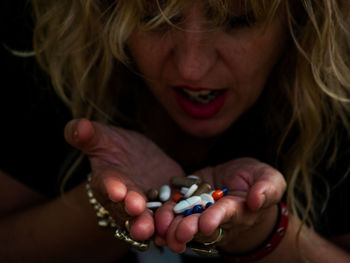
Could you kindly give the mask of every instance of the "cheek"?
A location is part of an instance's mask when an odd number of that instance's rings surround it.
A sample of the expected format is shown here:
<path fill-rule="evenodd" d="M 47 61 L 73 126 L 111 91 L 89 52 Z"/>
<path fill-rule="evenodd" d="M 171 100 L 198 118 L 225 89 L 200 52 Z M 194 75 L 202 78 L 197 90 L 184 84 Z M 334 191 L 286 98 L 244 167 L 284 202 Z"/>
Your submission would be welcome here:
<path fill-rule="evenodd" d="M 164 48 L 160 45 L 160 41 L 157 41 L 157 39 L 144 36 L 140 34 L 135 34 L 130 37 L 127 43 L 128 50 L 130 51 L 132 58 L 136 64 L 140 72 L 145 78 L 145 80 L 151 81 L 156 79 L 161 73 L 162 66 L 161 66 L 164 59 Z"/>
<path fill-rule="evenodd" d="M 234 58 L 231 58 L 231 61 L 235 61 L 232 67 L 240 83 L 249 83 L 253 86 L 259 86 L 263 87 L 270 74 L 280 57 L 285 44 L 283 35 L 278 32 L 272 31 L 273 32 L 268 32 L 264 35 L 259 35 L 252 38 L 248 41 L 241 41 L 238 45 L 238 50 L 236 50 Z"/>

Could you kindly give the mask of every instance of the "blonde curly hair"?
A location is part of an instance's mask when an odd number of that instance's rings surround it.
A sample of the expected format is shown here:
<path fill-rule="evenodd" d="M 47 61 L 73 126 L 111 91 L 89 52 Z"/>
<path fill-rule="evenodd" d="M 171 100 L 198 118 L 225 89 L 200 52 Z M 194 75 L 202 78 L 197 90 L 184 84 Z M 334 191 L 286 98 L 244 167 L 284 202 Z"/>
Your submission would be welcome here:
<path fill-rule="evenodd" d="M 257 20 L 269 21 L 280 12 L 284 12 L 290 36 L 289 50 L 281 60 L 280 74 L 273 76 L 276 86 L 286 101 L 283 105 L 270 103 L 267 123 L 280 131 L 279 148 L 283 162 L 283 171 L 288 182 L 287 200 L 290 209 L 304 213 L 304 220 L 309 219 L 313 206 L 312 179 L 315 168 L 324 158 L 326 152 L 331 152 L 331 158 L 327 161 L 329 166 L 335 161 L 338 150 L 339 125 L 345 127 L 346 133 L 350 131 L 348 117 L 350 112 L 349 103 L 350 79 L 350 2 L 338 0 L 248 0 L 235 1 L 229 0 L 204 0 L 205 6 L 211 12 L 213 25 L 222 25 L 230 14 L 232 2 L 238 3 Z M 192 2 L 187 0 L 135 0 L 131 1 L 115 0 L 32 0 L 36 18 L 34 45 L 37 58 L 41 65 L 49 74 L 56 92 L 71 109 L 74 117 L 84 117 L 109 123 L 111 116 L 121 116 L 111 96 L 110 82 L 112 74 L 120 64 L 129 66 L 131 62 L 125 48 L 125 42 L 134 30 L 155 30 L 167 23 L 176 27 L 176 17 L 184 7 Z M 292 145 L 286 149 L 286 141 L 294 131 L 298 131 Z M 301 202 L 297 197 L 302 192 L 307 202 Z"/>

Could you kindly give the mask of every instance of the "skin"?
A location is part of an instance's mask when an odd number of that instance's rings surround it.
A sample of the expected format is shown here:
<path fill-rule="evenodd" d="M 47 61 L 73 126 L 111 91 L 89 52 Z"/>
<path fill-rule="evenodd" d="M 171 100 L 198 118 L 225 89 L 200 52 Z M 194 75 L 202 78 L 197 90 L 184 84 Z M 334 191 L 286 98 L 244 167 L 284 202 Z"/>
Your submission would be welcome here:
<path fill-rule="evenodd" d="M 244 112 L 255 103 L 262 91 L 271 71 L 284 47 L 285 33 L 281 19 L 277 18 L 266 28 L 261 24 L 251 26 L 233 28 L 229 30 L 220 28 L 214 31 L 206 30 L 202 7 L 197 1 L 184 11 L 184 30 L 171 29 L 167 32 L 134 32 L 126 42 L 132 56 L 155 98 L 180 128 L 188 134 L 195 137 L 217 137 L 227 129 Z M 107 209 L 114 211 L 108 200 L 103 201 L 103 192 L 107 193 L 112 201 L 123 203 L 128 216 L 119 219 L 121 224 L 131 216 L 135 217 L 131 232 L 133 238 L 143 240 L 155 234 L 153 217 L 145 207 L 144 192 L 155 185 L 159 177 L 163 183 L 168 183 L 171 176 L 183 173 L 178 166 L 175 170 L 168 166 L 166 176 L 143 166 L 141 162 L 125 156 L 133 156 L 129 149 L 135 149 L 136 144 L 143 146 L 145 139 L 139 140 L 131 148 L 122 144 L 125 140 L 115 139 L 108 143 L 109 150 L 104 153 L 88 150 L 84 143 L 78 144 L 67 138 L 68 142 L 92 156 L 90 159 L 97 182 L 93 182 L 97 195 Z M 285 189 L 284 179 L 278 172 L 270 168 L 272 174 L 281 179 L 275 181 L 261 179 L 261 175 L 250 171 L 244 160 L 237 160 L 228 177 L 215 178 L 216 170 L 223 169 L 218 167 L 211 170 L 198 171 L 198 174 L 203 174 L 212 185 L 230 185 L 230 181 L 238 181 L 236 177 L 240 178 L 243 169 L 252 182 L 244 187 L 243 197 L 230 199 L 226 198 L 214 208 L 203 214 L 203 220 L 193 220 L 188 224 L 181 222 L 172 216 L 172 204 L 168 205 L 165 210 L 160 209 L 156 216 L 157 240 L 160 244 L 166 243 L 172 251 L 180 252 L 184 250 L 186 242 L 190 241 L 198 231 L 210 235 L 221 223 L 229 221 L 237 211 L 226 208 L 239 207 L 240 214 L 251 213 L 242 205 L 247 198 L 250 211 L 255 211 L 264 206 L 272 208 L 267 212 L 272 219 L 265 229 L 271 229 L 276 213 L 273 204 L 277 203 Z M 185 86 L 204 87 L 212 89 L 227 89 L 227 100 L 221 111 L 213 117 L 197 119 L 186 114 L 176 102 L 171 89 L 175 86 Z M 245 216 L 240 219 L 254 224 L 262 213 L 259 211 L 248 220 Z M 121 130 L 114 132 L 110 127 L 104 133 L 113 135 L 116 139 Z M 137 163 L 140 172 L 130 171 L 133 162 Z M 147 156 L 162 156 L 160 148 Z M 235 192 L 239 186 L 232 182 L 229 190 Z M 167 158 L 154 158 L 165 166 L 170 161 L 159 161 Z M 114 160 L 119 158 L 129 160 L 130 164 Z M 82 141 L 89 140 L 92 134 L 81 137 Z M 250 189 L 258 180 L 262 180 L 255 188 Z M 279 189 L 273 192 L 267 190 L 268 187 Z M 262 231 L 261 240 L 267 235 L 266 231 Z M 86 129 L 80 124 L 81 134 Z M 250 160 L 256 165 L 261 164 L 256 160 Z M 212 218 L 212 215 L 218 211 L 218 216 Z M 125 149 L 120 155 L 118 148 Z M 229 167 L 233 164 L 227 164 L 223 167 Z M 102 194 L 97 194 L 102 187 Z M 237 236 L 238 232 L 229 235 Z M 147 181 L 143 175 L 147 174 Z M 120 213 L 116 212 L 117 219 Z"/>
<path fill-rule="evenodd" d="M 127 41 L 128 48 L 147 84 L 149 89 L 155 98 L 179 127 L 188 134 L 197 137 L 217 137 L 229 128 L 238 117 L 254 104 L 259 97 L 272 70 L 283 50 L 286 40 L 286 32 L 282 18 L 277 16 L 266 28 L 262 22 L 248 26 L 238 26 L 230 29 L 224 28 L 218 28 L 214 30 L 208 30 L 202 6 L 198 1 L 183 11 L 182 31 L 175 28 L 168 28 L 168 32 L 134 32 Z M 235 211 L 231 211 L 222 216 L 212 217 L 217 213 L 221 215 L 223 211 L 227 211 L 226 207 L 237 207 L 237 203 L 245 201 L 251 185 L 247 185 L 244 191 L 244 197 L 239 200 L 225 200 L 199 217 L 189 217 L 183 220 L 173 217 L 172 208 L 174 204 L 168 204 L 165 208 L 157 211 L 156 218 L 158 234 L 157 239 L 160 245 L 167 244 L 175 253 L 184 251 L 186 242 L 190 241 L 198 231 L 208 235 L 213 233 L 220 223 L 229 221 Z M 173 91 L 174 86 L 182 86 L 203 87 L 216 90 L 227 89 L 227 100 L 219 113 L 209 118 L 195 118 L 189 115 L 177 104 Z M 258 210 L 262 205 L 262 193 L 248 197 L 252 200 L 251 211 Z M 284 181 L 280 179 L 279 194 L 274 193 L 273 199 L 276 203 L 281 197 L 285 187 Z M 204 172 L 214 186 L 215 171 Z M 223 180 L 221 185 L 228 185 L 233 178 L 229 180 Z M 249 220 L 255 223 L 258 217 L 254 214 L 254 220 Z M 236 191 L 236 185 L 233 184 L 232 191 Z M 241 14 L 236 7 L 235 14 Z M 246 208 L 240 207 L 242 214 Z M 212 222 L 212 218 L 216 218 L 216 222 Z M 273 228 L 270 224 L 267 229 Z M 269 211 L 271 218 L 273 213 Z M 232 176 L 236 176 L 233 171 Z M 265 237 L 266 232 L 261 239 Z"/>
<path fill-rule="evenodd" d="M 73 121 L 68 124 L 65 130 L 65 137 L 68 142 L 89 156 L 93 176 L 91 184 L 94 194 L 99 201 L 117 220 L 118 225 L 124 225 L 125 220 L 133 219 L 133 224 L 131 232 L 132 236 L 138 240 L 145 240 L 150 238 L 154 233 L 154 224 L 152 212 L 144 207 L 146 199 L 144 192 L 153 187 L 158 188 L 162 185 L 168 183 L 171 177 L 180 175 L 181 176 L 185 175 L 181 168 L 175 161 L 171 159 L 152 142 L 142 135 L 135 132 L 91 122 L 85 119 L 78 121 Z M 115 206 L 115 203 L 121 204 L 122 201 L 123 206 Z M 151 160 L 148 156 L 152 156 Z"/>
<path fill-rule="evenodd" d="M 0 194 L 3 200 L 11 196 L 16 197 L 11 203 L 3 202 L 0 206 L 1 247 L 0 252 L 1 258 L 8 262 L 20 262 L 24 259 L 30 262 L 56 262 L 82 260 L 89 262 L 115 262 L 129 248 L 126 244 L 115 239 L 112 229 L 101 229 L 97 226 L 95 213 L 88 201 L 84 182 L 56 199 L 47 199 L 15 181 L 8 175 L 0 172 Z M 91 122 L 85 119 L 68 122 L 65 131 L 66 140 L 89 156 L 93 173 L 93 191 L 99 201 L 105 205 L 117 221 L 126 214 L 132 218 L 131 236 L 135 239 L 147 239 L 153 235 L 154 227 L 149 231 L 146 226 L 154 226 L 154 215 L 148 210 L 144 210 L 144 200 L 143 187 L 135 182 L 145 182 L 145 174 L 137 173 L 138 169 L 152 169 L 156 174 L 148 184 L 155 185 L 165 176 L 175 170 L 177 174 L 181 174 L 177 164 L 167 156 L 149 140 L 139 134 Z M 209 231 L 222 223 L 223 228 L 230 226 L 239 232 L 239 240 L 233 233 L 225 232 L 223 242 L 218 245 L 229 252 L 241 252 L 252 249 L 261 231 L 271 232 L 271 227 L 253 223 L 255 222 L 275 223 L 275 204 L 283 190 L 283 176 L 272 168 L 254 159 L 246 158 L 231 161 L 213 168 L 209 167 L 197 172 L 204 179 L 215 184 L 227 183 L 231 195 L 223 198 L 215 206 L 220 212 L 208 209 L 208 215 L 213 212 L 214 220 L 203 229 L 202 219 L 192 215 L 187 220 L 193 222 L 191 231 L 185 235 L 175 228 L 163 229 L 171 239 L 166 240 L 173 251 L 180 251 L 189 238 L 196 232 L 196 227 Z M 349 262 L 350 258 L 348 253 L 318 235 L 305 226 L 300 233 L 299 246 L 296 246 L 295 238 L 300 222 L 297 217 L 290 215 L 287 233 L 279 246 L 260 262 L 313 262 L 317 263 L 336 262 Z M 115 155 L 123 145 L 134 150 L 127 162 L 119 162 Z M 349 250 L 349 239 L 345 235 L 339 238 L 333 237 L 332 241 Z M 178 217 L 168 222 L 179 227 L 187 223 Z M 152 157 L 159 160 L 156 166 L 152 165 L 151 159 L 142 153 L 153 153 Z M 169 211 L 170 202 L 164 205 L 163 212 Z M 124 204 L 125 210 L 120 208 L 120 204 Z M 111 146 L 120 145 L 115 149 Z M 224 222 L 224 217 L 230 220 Z M 169 224 L 165 221 L 163 226 Z"/>
<path fill-rule="evenodd" d="M 92 172 L 99 174 L 94 177 L 94 194 L 98 197 L 99 201 L 105 205 L 116 220 L 121 219 L 121 215 L 128 214 L 132 218 L 131 235 L 134 239 L 141 240 L 151 238 L 155 233 L 152 227 L 155 223 L 157 234 L 155 241 L 159 244 L 166 245 L 174 252 L 179 252 L 183 251 L 187 242 L 198 235 L 202 235 L 199 240 L 203 240 L 203 234 L 209 237 L 207 241 L 216 239 L 217 233 L 210 234 L 219 224 L 226 230 L 223 240 L 216 244 L 229 253 L 242 253 L 252 250 L 262 242 L 271 231 L 276 221 L 277 208 L 275 204 L 279 201 L 285 189 L 285 182 L 281 174 L 270 166 L 250 158 L 244 158 L 233 160 L 215 167 L 208 167 L 196 173 L 205 180 L 215 185 L 226 184 L 229 190 L 229 194 L 203 213 L 184 218 L 180 216 L 175 217 L 171 211 L 174 203 L 168 202 L 154 214 L 148 210 L 144 210 L 144 191 L 149 185 L 144 186 L 133 183 L 143 179 L 146 174 L 137 175 L 129 165 L 120 167 L 104 161 L 114 157 L 114 151 L 108 152 L 114 143 L 128 145 L 122 140 L 118 142 L 115 138 L 126 139 L 123 135 L 128 134 L 128 138 L 135 142 L 135 153 L 151 148 L 154 158 L 165 158 L 156 164 L 161 165 L 160 170 L 154 169 L 155 175 L 150 177 L 158 181 L 148 183 L 153 186 L 159 182 L 167 173 L 177 169 L 176 163 L 168 159 L 160 149 L 154 148 L 154 144 L 141 135 L 133 132 L 129 133 L 112 127 L 90 122 L 90 120 L 74 120 L 68 123 L 65 130 L 65 136 L 67 141 L 90 156 L 90 160 L 97 156 L 91 164 Z M 297 244 L 295 234 L 299 231 L 300 221 L 295 215 L 290 214 L 287 232 L 279 246 L 260 262 L 283 262 L 287 263 L 306 262 L 324 263 L 329 262 L 349 262 L 350 258 L 349 254 L 334 244 L 335 242 L 346 249 L 350 248 L 348 236 L 334 237 L 332 243 L 321 237 L 311 229 L 304 226 Z M 133 166 L 147 169 L 150 159 L 141 154 L 144 158 L 128 159 Z M 104 249 L 108 246 L 104 242 L 99 248 Z M 125 209 L 121 209 L 117 204 L 123 204 Z M 104 163 L 102 170 L 98 163 Z M 172 164 L 169 170 L 167 165 L 160 164 Z M 91 209 L 87 209 L 89 213 L 93 213 Z M 82 227 L 85 231 L 90 228 Z M 161 216 L 161 223 L 157 222 Z"/>
<path fill-rule="evenodd" d="M 214 206 L 210 207 L 200 214 L 194 214 L 184 218 L 182 215 L 174 216 L 172 210 L 175 202 L 170 202 L 156 211 L 157 240 L 158 244 L 166 244 L 175 252 L 183 252 L 186 248 L 186 243 L 192 240 L 210 241 L 215 240 L 218 234 L 216 230 L 221 225 L 225 232 L 224 239 L 220 242 L 223 248 L 230 252 L 244 252 L 262 243 L 265 238 L 270 234 L 273 224 L 276 220 L 276 208 L 275 204 L 279 202 L 284 192 L 286 185 L 284 180 L 279 172 L 267 165 L 251 158 L 241 158 L 213 167 L 206 168 L 196 172 L 203 180 L 217 187 L 224 184 L 228 189 L 228 195 L 217 201 Z M 254 232 L 254 240 L 250 237 Z"/>
<path fill-rule="evenodd" d="M 175 216 L 172 211 L 174 203 L 169 201 L 155 213 L 145 208 L 145 191 L 169 182 L 170 177 L 185 175 L 179 163 L 167 155 L 161 148 L 142 134 L 81 119 L 68 122 L 64 135 L 68 143 L 85 153 L 89 158 L 93 175 L 91 186 L 96 197 L 110 213 L 121 227 L 127 218 L 131 223 L 131 237 L 137 240 L 145 240 L 154 236 L 158 244 L 168 246 L 173 252 L 182 252 L 189 240 L 216 240 L 218 226 L 225 229 L 224 239 L 217 245 L 229 253 L 241 253 L 254 249 L 270 234 L 276 221 L 277 204 L 285 191 L 286 184 L 282 175 L 272 167 L 257 160 L 249 158 L 241 158 L 213 167 L 207 167 L 196 172 L 201 178 L 216 187 L 225 185 L 229 189 L 229 194 L 203 213 L 187 217 Z M 156 32 L 141 33 L 135 31 L 128 41 L 129 48 L 154 97 L 182 130 L 191 136 L 209 138 L 220 136 L 231 124 L 257 100 L 263 89 L 271 71 L 283 49 L 285 38 L 282 21 L 277 17 L 265 30 L 259 25 L 246 28 L 236 28 L 228 32 L 220 29 L 206 33 L 200 5 L 196 2 L 184 12 L 186 18 L 185 31 L 170 30 L 165 36 Z M 98 230 L 94 213 L 87 199 L 83 183 L 61 198 L 47 201 L 29 191 L 23 191 L 23 197 L 10 206 L 0 207 L 3 214 L 0 225 L 4 247 L 0 251 L 2 257 L 10 255 L 7 251 L 14 251 L 12 261 L 25 258 L 37 262 L 38 254 L 47 262 L 58 256 L 72 258 L 70 251 L 79 259 L 83 253 L 87 262 L 96 262 L 102 254 L 113 262 L 127 249 L 113 238 L 112 233 Z M 277 249 L 260 262 L 334 262 L 350 262 L 349 255 L 304 226 L 300 236 L 300 248 L 296 247 L 295 237 L 300 222 L 297 217 L 290 215 L 290 224 L 285 237 Z M 170 91 L 171 85 L 186 85 L 228 89 L 228 98 L 221 112 L 212 118 L 199 120 L 186 115 L 176 105 Z M 16 187 L 2 187 L 0 193 L 5 196 Z M 349 244 L 348 236 L 338 240 L 344 247 Z M 67 201 L 75 203 L 79 210 L 67 206 Z M 0 174 L 2 181 L 7 180 L 7 175 Z M 64 227 L 57 227 L 57 222 L 62 222 Z M 38 206 L 33 209 L 30 199 Z M 192 152 L 190 145 L 184 151 Z M 35 245 L 33 239 L 42 245 Z M 18 237 L 9 243 L 13 236 Z M 29 209 L 20 210 L 24 206 Z"/>
<path fill-rule="evenodd" d="M 134 32 L 127 41 L 128 48 L 155 99 L 179 127 L 189 136 L 210 138 L 219 136 L 231 126 L 239 116 L 254 104 L 259 97 L 272 70 L 283 50 L 286 39 L 286 33 L 282 19 L 278 16 L 266 27 L 261 22 L 248 26 L 237 26 L 229 29 L 223 28 L 208 30 L 202 7 L 198 1 L 183 11 L 183 30 L 168 28 L 166 33 L 162 31 Z M 91 160 L 93 170 L 102 183 L 96 182 L 95 193 L 102 186 L 114 202 L 124 202 L 127 215 L 135 217 L 130 234 L 136 239 L 147 239 L 157 232 L 156 241 L 161 245 L 165 244 L 175 252 L 183 252 L 187 242 L 193 239 L 197 233 L 204 233 L 209 240 L 215 238 L 215 231 L 221 223 L 226 223 L 226 231 L 224 243 L 238 236 L 255 225 L 255 241 L 257 246 L 270 233 L 276 218 L 276 203 L 280 200 L 285 189 L 285 183 L 281 174 L 256 160 L 239 160 L 211 169 L 205 169 L 197 172 L 214 186 L 227 185 L 231 193 L 241 192 L 240 196 L 226 197 L 200 216 L 192 216 L 185 219 L 174 217 L 172 211 L 173 203 L 169 203 L 157 211 L 155 229 L 152 215 L 145 208 L 145 201 L 142 193 L 155 186 L 156 178 L 165 178 L 164 183 L 168 183 L 170 177 L 152 172 L 153 177 L 144 182 L 141 187 L 136 187 L 140 175 L 121 166 L 113 178 L 116 169 L 100 168 L 100 153 L 86 151 L 88 155 L 94 156 Z M 227 89 L 227 100 L 219 113 L 209 118 L 194 118 L 184 112 L 177 103 L 172 90 L 176 86 L 203 87 L 216 90 Z M 266 166 L 269 173 L 258 173 L 251 170 L 261 165 Z M 112 151 L 107 154 L 102 154 L 103 158 L 112 159 L 116 156 Z M 148 176 L 147 169 L 137 162 L 141 171 Z M 241 242 L 235 246 L 241 249 L 246 249 L 241 237 Z M 115 141 L 110 143 L 112 149 L 120 147 Z M 114 210 L 107 200 L 103 203 L 108 209 Z M 268 217 L 264 224 L 255 224 L 264 217 Z M 240 230 L 232 231 L 233 226 L 240 225 Z M 168 175 L 177 173 L 168 168 Z M 217 179 L 216 174 L 227 174 Z M 159 149 L 159 154 L 154 153 L 150 156 L 161 156 Z M 243 188 L 241 182 L 248 181 Z M 128 216 L 120 220 L 121 224 Z M 121 147 L 126 150 L 131 147 Z M 235 13 L 240 14 L 238 8 Z M 83 150 L 87 148 L 77 146 Z M 114 156 L 108 158 L 109 153 Z M 167 124 L 166 119 L 162 124 Z"/>
<path fill-rule="evenodd" d="M 208 167 L 195 173 L 215 187 L 225 185 L 229 191 L 229 195 L 221 199 L 214 206 L 202 213 L 200 217 L 196 215 L 185 218 L 181 216 L 174 217 L 172 210 L 175 202 L 168 202 L 154 214 L 149 210 L 145 208 L 145 192 L 152 187 L 159 187 L 164 184 L 168 184 L 172 176 L 185 176 L 180 166 L 166 155 L 152 142 L 142 135 L 137 133 L 110 126 L 106 126 L 83 119 L 71 121 L 65 128 L 65 137 L 68 142 L 90 156 L 91 169 L 94 175 L 91 184 L 95 196 L 117 221 L 118 225 L 122 226 L 127 219 L 132 221 L 131 236 L 137 240 L 145 240 L 150 238 L 156 233 L 156 242 L 160 245 L 166 245 L 175 252 L 182 252 L 189 241 L 199 232 L 207 236 L 203 240 L 210 240 L 215 239 L 217 234 L 214 230 L 224 223 L 226 232 L 225 237 L 222 242 L 223 246 L 240 235 L 240 239 L 235 248 L 245 250 L 247 246 L 251 246 L 251 236 L 247 234 L 247 243 L 243 242 L 242 235 L 245 235 L 248 229 L 254 234 L 254 242 L 258 244 L 270 233 L 276 219 L 276 204 L 281 199 L 286 186 L 283 176 L 273 168 L 257 160 L 249 158 L 238 159 L 213 167 Z M 146 156 L 152 156 L 151 160 Z"/>
<path fill-rule="evenodd" d="M 184 11 L 184 22 L 181 26 L 183 30 L 170 27 L 167 32 L 134 32 L 127 41 L 127 45 L 140 71 L 144 77 L 150 90 L 156 99 L 164 108 L 181 129 L 194 136 L 208 137 L 217 136 L 224 132 L 227 128 L 233 124 L 238 117 L 255 103 L 262 91 L 273 67 L 276 63 L 285 45 L 286 37 L 286 30 L 280 17 L 275 19 L 265 28 L 262 23 L 257 23 L 250 26 L 237 26 L 229 29 L 221 28 L 210 30 L 205 26 L 206 21 L 200 3 L 195 3 Z M 181 86 L 204 87 L 215 90 L 228 89 L 228 97 L 222 110 L 214 117 L 203 119 L 196 119 L 186 114 L 177 104 L 172 90 L 174 86 Z M 239 15 L 239 10 L 235 10 Z"/>

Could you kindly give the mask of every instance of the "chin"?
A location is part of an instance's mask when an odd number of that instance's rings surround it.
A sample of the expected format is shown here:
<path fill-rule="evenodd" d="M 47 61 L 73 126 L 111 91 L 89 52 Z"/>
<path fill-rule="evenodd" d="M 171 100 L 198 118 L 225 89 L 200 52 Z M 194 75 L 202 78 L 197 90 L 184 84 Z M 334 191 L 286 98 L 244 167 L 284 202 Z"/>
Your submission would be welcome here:
<path fill-rule="evenodd" d="M 210 138 L 217 137 L 224 133 L 228 128 L 231 125 L 221 125 L 213 123 L 203 124 L 199 123 L 197 123 L 201 121 L 194 121 L 191 125 L 191 123 L 187 125 L 179 125 L 182 130 L 186 133 L 194 137 L 201 138 Z"/>

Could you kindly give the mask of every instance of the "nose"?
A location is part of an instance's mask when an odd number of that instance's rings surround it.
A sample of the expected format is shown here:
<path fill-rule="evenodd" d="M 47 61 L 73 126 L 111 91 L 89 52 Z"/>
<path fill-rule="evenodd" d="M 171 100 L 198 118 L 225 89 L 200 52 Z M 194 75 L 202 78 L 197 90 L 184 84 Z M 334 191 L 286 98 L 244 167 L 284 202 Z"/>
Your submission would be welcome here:
<path fill-rule="evenodd" d="M 181 29 L 177 29 L 174 36 L 174 55 L 175 63 L 179 73 L 184 80 L 192 82 L 198 82 L 212 70 L 217 60 L 217 52 L 215 46 L 215 40 L 210 31 L 205 29 L 203 25 L 203 20 L 197 10 L 192 10 L 186 14 L 186 20 L 184 25 Z"/>

